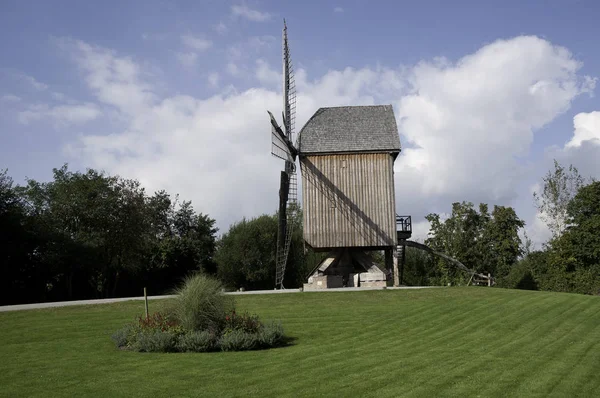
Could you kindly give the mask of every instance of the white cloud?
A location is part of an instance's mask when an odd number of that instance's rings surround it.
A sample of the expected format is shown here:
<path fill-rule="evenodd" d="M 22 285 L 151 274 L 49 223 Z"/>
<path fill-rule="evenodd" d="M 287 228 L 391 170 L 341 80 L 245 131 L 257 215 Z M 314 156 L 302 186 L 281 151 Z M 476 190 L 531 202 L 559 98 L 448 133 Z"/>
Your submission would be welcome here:
<path fill-rule="evenodd" d="M 236 60 L 241 58 L 244 54 L 241 48 L 243 46 L 239 45 L 231 45 L 227 50 L 227 54 L 230 59 Z"/>
<path fill-rule="evenodd" d="M 249 38 L 247 44 L 250 47 L 256 49 L 254 50 L 259 50 L 265 47 L 272 47 L 275 43 L 277 39 L 273 36 L 269 35 L 265 35 L 261 36 L 254 36 Z"/>
<path fill-rule="evenodd" d="M 53 91 L 52 96 L 55 100 L 61 101 L 64 101 L 66 98 L 65 94 L 58 92 L 54 92 Z"/>
<path fill-rule="evenodd" d="M 20 102 L 21 100 L 21 98 L 15 95 L 11 94 L 5 94 L 7 95 L 3 95 L 0 99 L 4 102 Z"/>
<path fill-rule="evenodd" d="M 412 147 L 404 149 L 403 157 L 396 167 L 397 184 L 406 188 L 417 198 L 430 197 L 443 197 L 461 199 L 475 198 L 479 201 L 508 203 L 517 196 L 516 187 L 523 169 L 517 162 L 516 158 L 527 154 L 534 137 L 534 133 L 569 108 L 573 99 L 591 88 L 586 80 L 576 74 L 581 66 L 567 50 L 535 37 L 520 37 L 509 40 L 499 40 L 452 64 L 446 60 L 419 63 L 410 73 L 411 93 L 397 100 L 399 129 Z"/>
<path fill-rule="evenodd" d="M 574 134 L 570 141 L 564 146 L 567 148 L 572 148 L 581 147 L 583 142 L 588 141 L 600 145 L 600 111 L 596 111 L 594 112 L 577 114 L 574 118 Z"/>
<path fill-rule="evenodd" d="M 26 125 L 32 122 L 45 119 L 51 119 L 58 126 L 77 124 L 81 124 L 92 121 L 101 115 L 101 110 L 94 104 L 87 103 L 76 105 L 65 105 L 49 106 L 45 104 L 32 105 L 25 110 L 19 112 L 17 115 L 19 122 Z"/>
<path fill-rule="evenodd" d="M 211 73 L 210 73 L 207 79 L 211 87 L 218 87 L 220 78 L 219 73 L 215 72 Z"/>
<path fill-rule="evenodd" d="M 197 57 L 198 57 L 196 53 L 192 52 L 186 52 L 184 53 L 180 52 L 176 54 L 176 56 L 178 60 L 184 67 L 189 68 L 190 68 L 196 65 Z"/>
<path fill-rule="evenodd" d="M 281 86 L 283 79 L 282 73 L 271 68 L 266 61 L 262 59 L 258 59 L 256 62 L 256 70 L 255 75 L 260 83 L 267 87 L 273 87 L 277 88 Z"/>
<path fill-rule="evenodd" d="M 117 57 L 114 51 L 88 44 L 78 40 L 63 39 L 56 42 L 71 55 L 84 75 L 87 86 L 100 102 L 115 107 L 121 112 L 130 116 L 136 115 L 154 104 L 157 98 L 139 65 L 131 57 Z"/>
<path fill-rule="evenodd" d="M 191 35 L 182 35 L 181 38 L 183 44 L 188 47 L 194 50 L 202 52 L 210 49 L 213 45 L 212 41 L 205 38 Z"/>
<path fill-rule="evenodd" d="M 271 49 L 276 42 L 276 37 L 268 35 L 264 35 L 262 36 L 253 36 L 229 46 L 226 53 L 229 60 L 237 62 L 245 61 L 249 61 L 253 62 L 259 54 L 262 54 Z"/>
<path fill-rule="evenodd" d="M 256 22 L 263 22 L 268 21 L 272 17 L 269 13 L 251 9 L 245 5 L 233 5 L 231 8 L 231 12 L 233 16 L 237 16 Z"/>
<path fill-rule="evenodd" d="M 543 164 L 541 168 L 549 170 L 553 167 L 552 164 L 555 158 L 561 164 L 566 167 L 572 165 L 576 167 L 581 175 L 587 180 L 589 177 L 600 178 L 600 133 L 600 111 L 586 113 L 582 112 L 575 115 L 573 119 L 574 129 L 572 137 L 562 148 L 555 146 L 547 149 L 546 155 Z M 542 243 L 547 242 L 551 237 L 551 232 L 543 220 L 543 213 L 537 212 L 532 215 L 527 223 L 526 228 L 530 237 L 537 248 L 540 248 Z M 543 187 L 538 183 L 532 186 L 528 197 L 532 197 L 534 191 L 540 195 Z"/>
<path fill-rule="evenodd" d="M 40 82 L 33 77 L 23 74 L 19 76 L 24 80 L 28 82 L 32 87 L 39 91 L 43 91 L 47 89 L 48 85 L 44 83 Z"/>
<path fill-rule="evenodd" d="M 412 228 L 412 233 L 411 240 L 419 242 L 424 243 L 427 238 L 428 238 L 428 234 L 430 229 L 430 225 L 429 221 L 425 220 L 421 220 L 417 221 L 413 221 Z"/>
<path fill-rule="evenodd" d="M 230 62 L 226 65 L 226 69 L 229 74 L 235 77 L 239 75 L 240 71 L 239 67 L 234 63 Z"/>
<path fill-rule="evenodd" d="M 297 130 L 321 106 L 392 103 L 394 107 L 405 149 L 396 162 L 397 209 L 399 214 L 412 214 L 417 235 L 427 228 L 422 218 L 427 212 L 447 212 L 453 200 L 507 204 L 516 196 L 516 186 L 522 176 L 515 157 L 527 154 L 535 132 L 567 109 L 575 97 L 593 88 L 588 79 L 577 74 L 581 66 L 567 50 L 535 37 L 520 37 L 492 43 L 454 63 L 441 59 L 421 63 L 409 68 L 391 69 L 382 67 L 331 71 L 316 80 L 308 80 L 305 70 L 299 69 L 295 77 L 298 89 Z M 229 86 L 222 94 L 202 99 L 185 96 L 161 97 L 133 60 L 100 48 L 79 44 L 76 51 L 89 88 L 100 101 L 114 106 L 128 117 L 128 127 L 107 136 L 86 136 L 75 149 L 91 166 L 139 179 L 150 191 L 163 188 L 193 201 L 198 210 L 214 216 L 222 229 L 242 217 L 274 211 L 277 205 L 278 175 L 282 165 L 271 156 L 267 108 L 277 115 L 282 114 L 280 89 L 255 88 L 240 92 Z M 258 61 L 255 72 L 256 81 L 270 82 L 281 75 L 263 61 Z M 235 63 L 226 65 L 227 73 L 235 75 L 240 72 Z M 125 92 L 133 101 L 119 100 L 115 92 Z M 115 89 L 106 90 L 105 85 L 116 85 Z"/>
<path fill-rule="evenodd" d="M 143 33 L 141 36 L 143 40 L 148 41 L 154 41 L 156 42 L 161 41 L 166 39 L 169 35 L 165 33 Z"/>
<path fill-rule="evenodd" d="M 335 13 L 343 13 L 344 11 L 345 10 L 341 7 L 335 7 L 334 10 Z"/>
<path fill-rule="evenodd" d="M 564 166 L 572 165 L 576 167 L 581 175 L 586 179 L 592 177 L 600 180 L 600 111 L 595 111 L 587 113 L 582 112 L 575 115 L 573 119 L 574 128 L 572 137 L 562 148 L 557 146 L 547 148 L 544 167 L 550 169 L 555 159 Z"/>
<path fill-rule="evenodd" d="M 228 32 L 228 28 L 227 25 L 222 22 L 219 22 L 214 28 L 216 32 L 220 34 L 224 34 Z"/>

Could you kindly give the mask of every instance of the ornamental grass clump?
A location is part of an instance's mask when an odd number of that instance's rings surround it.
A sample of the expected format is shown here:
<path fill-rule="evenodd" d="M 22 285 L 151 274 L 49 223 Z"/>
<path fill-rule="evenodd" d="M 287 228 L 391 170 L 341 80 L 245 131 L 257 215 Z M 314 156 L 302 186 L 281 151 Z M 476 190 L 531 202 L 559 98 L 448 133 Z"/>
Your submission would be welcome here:
<path fill-rule="evenodd" d="M 283 329 L 280 323 L 262 324 L 257 315 L 246 313 L 236 313 L 233 298 L 224 294 L 220 282 L 210 277 L 201 274 L 188 277 L 180 288 L 176 290 L 177 297 L 165 307 L 164 311 L 155 313 L 146 317 L 138 317 L 136 321 L 115 332 L 112 337 L 117 347 L 140 352 L 189 352 L 236 351 L 271 348 L 283 345 L 285 340 Z"/>
<path fill-rule="evenodd" d="M 201 331 L 206 330 L 219 331 L 223 326 L 226 314 L 234 310 L 234 301 L 232 297 L 223 294 L 223 286 L 218 280 L 202 274 L 187 277 L 181 287 L 175 290 L 176 297 L 168 310 L 184 329 L 191 331 Z"/>

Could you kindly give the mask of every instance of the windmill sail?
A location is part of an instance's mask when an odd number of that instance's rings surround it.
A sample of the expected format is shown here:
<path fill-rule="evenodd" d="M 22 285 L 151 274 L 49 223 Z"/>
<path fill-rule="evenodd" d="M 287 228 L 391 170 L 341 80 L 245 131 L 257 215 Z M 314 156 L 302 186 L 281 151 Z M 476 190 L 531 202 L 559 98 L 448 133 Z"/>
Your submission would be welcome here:
<path fill-rule="evenodd" d="M 272 145 L 271 154 L 281 159 L 286 161 L 295 162 L 296 151 L 292 144 L 289 141 L 279 126 L 271 113 L 272 112 L 267 111 L 271 118 L 272 131 L 271 133 Z"/>
<path fill-rule="evenodd" d="M 283 38 L 283 131 L 279 126 L 271 113 L 269 113 L 271 119 L 272 153 L 275 156 L 285 160 L 285 166 L 281 174 L 279 197 L 279 222 L 276 261 L 276 288 L 283 288 L 283 283 L 288 256 L 291 243 L 291 238 L 297 214 L 297 179 L 295 163 L 297 152 L 293 145 L 295 122 L 296 93 L 287 35 L 287 27 L 284 19 Z"/>

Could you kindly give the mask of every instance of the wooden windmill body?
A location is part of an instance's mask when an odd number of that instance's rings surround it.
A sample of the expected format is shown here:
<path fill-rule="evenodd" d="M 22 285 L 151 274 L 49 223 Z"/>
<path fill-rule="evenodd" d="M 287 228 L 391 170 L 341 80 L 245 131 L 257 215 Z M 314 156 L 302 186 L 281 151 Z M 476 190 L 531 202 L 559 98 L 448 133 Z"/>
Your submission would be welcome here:
<path fill-rule="evenodd" d="M 314 251 L 326 251 L 330 253 L 312 272 L 306 287 L 377 286 L 385 286 L 389 275 L 397 268 L 396 249 L 398 245 L 398 238 L 393 165 L 401 149 L 395 117 L 391 105 L 345 106 L 319 109 L 301 130 L 299 138 L 299 158 L 302 176 L 304 240 Z M 385 251 L 387 273 L 380 270 L 369 255 L 369 251 Z"/>
<path fill-rule="evenodd" d="M 392 278 L 394 286 L 399 284 L 397 247 L 404 247 L 403 242 L 410 237 L 410 217 L 396 216 L 393 164 L 401 149 L 397 125 L 391 105 L 351 106 L 321 108 L 312 116 L 299 133 L 296 146 L 293 142 L 293 120 L 296 101 L 286 28 L 284 23 L 283 41 L 284 95 L 283 129 L 279 126 L 270 111 L 272 131 L 272 154 L 286 161 L 281 175 L 276 287 L 282 288 L 291 235 L 291 225 L 287 222 L 296 210 L 296 159 L 299 159 L 302 181 L 303 234 L 305 243 L 315 251 L 329 253 L 311 272 L 304 289 L 316 289 L 349 286 L 385 286 Z M 380 269 L 369 254 L 370 251 L 385 251 L 385 270 Z"/>

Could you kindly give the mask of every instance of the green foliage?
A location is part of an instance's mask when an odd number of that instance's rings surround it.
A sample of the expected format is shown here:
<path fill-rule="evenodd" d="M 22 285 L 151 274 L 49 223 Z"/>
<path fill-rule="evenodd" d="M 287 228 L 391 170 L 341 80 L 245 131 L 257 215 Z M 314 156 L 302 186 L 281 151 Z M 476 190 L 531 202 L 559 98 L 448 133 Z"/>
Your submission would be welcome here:
<path fill-rule="evenodd" d="M 254 289 L 262 289 L 273 288 L 275 281 L 275 261 L 277 234 L 277 220 L 275 216 L 264 215 L 250 220 L 244 219 L 240 222 L 232 225 L 228 232 L 221 237 L 216 255 L 216 261 L 218 265 L 218 277 L 229 286 L 234 288 L 243 287 L 249 290 Z"/>
<path fill-rule="evenodd" d="M 567 226 L 567 208 L 569 203 L 585 183 L 575 166 L 571 165 L 566 170 L 558 161 L 554 160 L 554 170 L 548 172 L 543 179 L 543 188 L 541 194 L 534 192 L 534 201 L 542 218 L 546 223 L 552 234 L 553 238 L 557 238 L 563 233 Z"/>
<path fill-rule="evenodd" d="M 230 331 L 236 330 L 240 330 L 245 332 L 254 334 L 259 332 L 263 327 L 257 315 L 251 315 L 246 312 L 240 315 L 233 310 L 231 313 L 225 316 L 225 322 L 223 328 L 226 333 Z"/>
<path fill-rule="evenodd" d="M 140 330 L 161 330 L 159 331 L 178 330 L 179 324 L 173 317 L 168 314 L 164 314 L 160 312 L 157 312 L 150 315 L 146 318 L 141 316 L 138 319 L 138 326 Z"/>
<path fill-rule="evenodd" d="M 2 263 L 2 275 L 0 279 L 0 305 L 23 302 L 27 302 L 28 297 L 44 295 L 45 291 L 44 287 L 46 280 L 48 268 L 42 266 L 32 254 L 36 248 L 37 244 L 35 237 L 31 230 L 29 220 L 27 219 L 25 205 L 19 195 L 18 190 L 13 185 L 13 180 L 7 174 L 7 170 L 0 171 L 0 263 Z"/>
<path fill-rule="evenodd" d="M 275 277 L 278 219 L 276 215 L 263 215 L 249 220 L 245 219 L 232 225 L 227 233 L 223 234 L 218 243 L 218 248 L 215 257 L 218 269 L 218 276 L 226 286 L 236 289 L 242 287 L 249 290 L 272 289 L 275 285 Z M 297 217 L 289 222 L 294 226 L 284 283 L 288 287 L 301 286 L 305 279 L 310 265 L 315 257 L 312 253 L 304 253 L 302 230 L 302 212 L 298 208 Z"/>
<path fill-rule="evenodd" d="M 495 206 L 490 218 L 484 227 L 484 231 L 482 243 L 483 247 L 482 249 L 488 256 L 484 255 L 484 266 L 488 271 L 500 278 L 508 274 L 511 268 L 517 261 L 519 257 L 523 254 L 522 243 L 518 233 L 526 224 L 517 216 L 515 210 L 511 207 Z"/>
<path fill-rule="evenodd" d="M 539 286 L 529 266 L 525 261 L 522 261 L 511 268 L 510 272 L 505 276 L 497 280 L 498 287 L 528 290 L 538 290 Z"/>
<path fill-rule="evenodd" d="M 166 311 L 152 314 L 147 318 L 138 316 L 137 322 L 127 325 L 113 334 L 112 338 L 117 347 L 149 352 L 169 352 L 173 351 L 192 352 L 204 352 L 216 350 L 233 351 L 275 347 L 283 343 L 283 330 L 280 324 L 271 323 L 266 326 L 261 323 L 257 315 L 252 315 L 247 312 L 238 315 L 233 306 L 233 299 L 223 294 L 221 283 L 216 279 L 200 274 L 186 278 L 185 282 L 178 290 L 178 296 L 165 306 Z"/>
<path fill-rule="evenodd" d="M 189 331 L 198 331 L 207 330 L 218 331 L 222 329 L 225 320 L 226 314 L 233 311 L 234 305 L 232 297 L 223 294 L 223 286 L 220 281 L 203 274 L 195 274 L 197 275 L 188 276 L 180 287 L 175 290 L 176 297 L 169 311 L 172 315 L 183 328 Z"/>
<path fill-rule="evenodd" d="M 136 337 L 137 330 L 133 324 L 128 324 L 123 327 L 112 334 L 111 337 L 117 347 L 119 348 L 128 347 L 129 341 Z"/>
<path fill-rule="evenodd" d="M 600 294 L 600 182 L 594 182 L 581 188 L 567 206 L 567 229 L 559 236 L 550 241 L 547 250 L 547 266 L 539 270 L 538 275 L 541 289 L 546 290 L 592 294 Z"/>
<path fill-rule="evenodd" d="M 192 331 L 181 335 L 178 340 L 177 347 L 178 351 L 185 352 L 209 352 L 215 350 L 218 346 L 217 336 L 213 332 L 205 331 Z"/>
<path fill-rule="evenodd" d="M 197 270 L 202 270 L 209 273 L 215 273 L 216 269 L 213 258 L 216 247 L 216 240 L 215 235 L 218 229 L 214 227 L 216 221 L 205 215 L 195 213 L 189 201 L 183 201 L 177 210 L 177 200 L 171 203 L 170 199 L 166 193 L 160 191 L 150 201 L 155 228 L 155 234 L 160 238 L 155 243 L 153 250 L 152 265 L 160 269 L 170 268 L 175 269 L 184 274 Z"/>
<path fill-rule="evenodd" d="M 146 352 L 171 352 L 175 350 L 175 344 L 177 340 L 184 332 L 183 328 L 175 321 L 163 313 L 158 312 L 152 314 L 147 318 L 139 316 L 134 323 L 127 324 L 122 328 L 116 331 L 111 337 L 117 347 L 130 349 L 135 351 Z"/>
<path fill-rule="evenodd" d="M 53 170 L 53 181 L 43 183 L 28 179 L 25 186 L 15 186 L 5 170 L 0 172 L 0 258 L 7 269 L 0 286 L 0 304 L 50 300 L 81 299 L 99 297 L 139 295 L 144 285 L 155 295 L 169 290 L 187 274 L 200 270 L 210 273 L 217 272 L 213 258 L 216 247 L 216 234 L 215 221 L 206 215 L 195 213 L 190 202 L 172 201 L 167 193 L 160 191 L 149 197 L 137 181 L 109 175 L 92 169 L 82 172 L 72 172 L 65 166 Z"/>
<path fill-rule="evenodd" d="M 139 333 L 136 340 L 131 346 L 134 351 L 143 352 L 172 352 L 176 351 L 178 338 L 177 334 L 170 331 L 153 330 L 153 331 Z"/>
<path fill-rule="evenodd" d="M 475 209 L 473 204 L 468 202 L 453 203 L 451 216 L 443 221 L 438 214 L 429 214 L 426 218 L 431 224 L 430 235 L 425 243 L 433 249 L 446 254 L 460 261 L 468 267 L 481 273 L 490 273 L 497 278 L 505 277 L 522 254 L 522 243 L 518 233 L 525 225 L 511 207 L 495 206 L 490 215 L 487 204 L 479 204 L 479 210 Z M 459 270 L 444 259 L 436 258 L 434 275 L 431 280 L 444 285 L 448 283 L 455 284 L 466 283 L 469 276 Z"/>
<path fill-rule="evenodd" d="M 280 322 L 272 322 L 264 325 L 263 326 L 258 333 L 259 345 L 264 348 L 275 347 L 282 345 L 284 341 L 285 336 L 283 327 Z"/>
<path fill-rule="evenodd" d="M 248 333 L 242 330 L 235 329 L 223 334 L 219 340 L 219 346 L 222 351 L 242 351 L 251 350 L 259 347 L 260 340 L 259 339 L 259 335 L 256 333 Z"/>
<path fill-rule="evenodd" d="M 410 286 L 421 286 L 436 285 L 436 279 L 440 275 L 436 275 L 435 262 L 436 260 L 427 252 L 416 248 L 406 247 L 405 261 L 403 275 L 403 279 L 402 284 Z"/>

